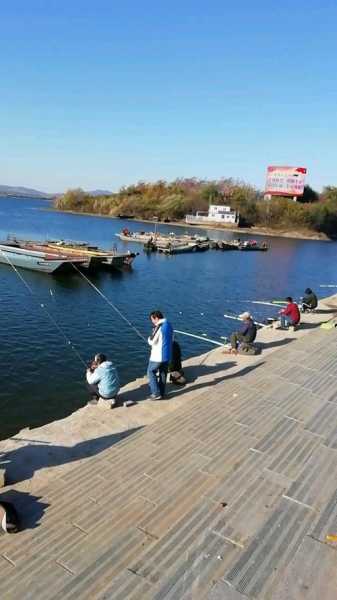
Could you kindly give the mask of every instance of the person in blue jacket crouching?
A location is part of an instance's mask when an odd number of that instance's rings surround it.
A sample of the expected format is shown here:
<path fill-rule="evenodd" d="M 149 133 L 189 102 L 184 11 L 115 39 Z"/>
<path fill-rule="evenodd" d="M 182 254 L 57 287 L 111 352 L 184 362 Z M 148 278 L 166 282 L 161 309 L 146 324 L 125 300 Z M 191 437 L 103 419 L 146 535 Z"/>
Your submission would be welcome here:
<path fill-rule="evenodd" d="M 118 373 L 116 368 L 110 360 L 109 362 L 104 354 L 97 354 L 86 371 L 86 378 L 89 390 L 91 394 L 90 404 L 97 404 L 100 397 L 101 398 L 106 401 L 110 401 L 112 409 L 116 406 L 117 402 L 116 398 L 120 388 Z"/>

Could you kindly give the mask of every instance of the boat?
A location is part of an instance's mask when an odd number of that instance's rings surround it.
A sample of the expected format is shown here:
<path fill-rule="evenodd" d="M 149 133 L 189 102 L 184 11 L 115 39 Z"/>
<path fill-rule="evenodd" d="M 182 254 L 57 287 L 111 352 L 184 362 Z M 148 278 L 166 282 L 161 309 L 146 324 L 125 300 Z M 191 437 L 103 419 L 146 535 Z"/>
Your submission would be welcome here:
<path fill-rule="evenodd" d="M 173 232 L 167 234 L 161 233 L 159 234 L 156 230 L 153 232 L 147 232 L 143 231 L 131 232 L 128 228 L 124 228 L 121 232 L 114 234 L 121 240 L 127 242 L 132 242 L 141 243 L 148 249 L 147 247 L 160 246 L 164 246 L 170 244 L 179 244 L 198 243 L 201 250 L 209 248 L 210 241 L 208 237 L 204 236 L 190 235 L 186 234 L 178 235 Z"/>
<path fill-rule="evenodd" d="M 143 245 L 149 242 L 155 241 L 156 243 L 163 244 L 167 243 L 171 241 L 175 241 L 175 234 L 159 234 L 155 232 L 143 232 L 145 231 L 137 232 L 131 232 L 126 228 L 119 233 L 114 234 L 122 241 L 127 242 L 143 243 Z"/>
<path fill-rule="evenodd" d="M 267 251 L 269 248 L 265 241 L 259 244 L 254 240 L 249 240 L 247 241 L 241 242 L 238 249 L 241 251 Z"/>
<path fill-rule="evenodd" d="M 224 251 L 231 250 L 239 250 L 240 246 L 240 242 L 236 241 L 237 240 L 231 241 L 223 241 L 221 240 L 217 242 L 218 248 L 219 249 Z"/>
<path fill-rule="evenodd" d="M 50 274 L 60 270 L 73 269 L 72 265 L 83 266 L 89 261 L 84 257 L 69 257 L 69 255 L 59 253 L 45 252 L 41 250 L 36 250 L 22 247 L 14 242 L 5 241 L 0 243 L 0 263 L 6 264 L 10 266 L 28 269 L 43 272 Z"/>
<path fill-rule="evenodd" d="M 149 240 L 144 244 L 143 248 L 144 252 L 150 253 L 158 250 L 157 244 L 153 240 Z"/>
<path fill-rule="evenodd" d="M 165 246 L 158 246 L 158 251 L 165 254 L 170 255 L 180 254 L 185 253 L 196 252 L 197 250 L 197 244 L 195 243 L 189 243 L 187 244 L 169 244 Z"/>
<path fill-rule="evenodd" d="M 90 268 L 115 268 L 119 270 L 125 267 L 130 268 L 134 260 L 139 253 L 129 252 L 120 253 L 116 247 L 111 250 L 104 250 L 96 246 L 91 245 L 85 242 L 80 242 L 60 240 L 53 241 L 48 241 L 44 244 L 53 251 L 66 252 L 73 256 L 80 254 L 90 258 Z"/>
<path fill-rule="evenodd" d="M 134 215 L 124 214 L 119 214 L 117 215 L 119 219 L 128 219 L 126 220 L 134 219 L 135 217 Z"/>
<path fill-rule="evenodd" d="M 197 242 L 196 252 L 203 252 L 209 250 L 210 246 L 210 243 L 207 241 L 199 241 L 201 242 Z"/>

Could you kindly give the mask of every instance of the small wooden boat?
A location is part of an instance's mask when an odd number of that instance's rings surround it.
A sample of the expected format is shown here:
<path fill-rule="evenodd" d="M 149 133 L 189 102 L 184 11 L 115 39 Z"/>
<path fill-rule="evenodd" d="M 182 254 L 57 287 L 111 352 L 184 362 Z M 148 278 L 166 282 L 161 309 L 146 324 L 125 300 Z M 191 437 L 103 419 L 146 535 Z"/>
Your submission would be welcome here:
<path fill-rule="evenodd" d="M 269 249 L 268 245 L 264 242 L 260 244 L 259 244 L 255 241 L 248 240 L 248 241 L 241 242 L 238 249 L 241 251 L 266 251 Z"/>
<path fill-rule="evenodd" d="M 236 241 L 224 241 L 220 240 L 222 241 L 218 241 L 218 248 L 221 250 L 226 251 L 231 250 L 231 251 L 235 250 L 239 250 L 239 243 Z"/>
<path fill-rule="evenodd" d="M 99 248 L 99 247 L 90 245 L 84 242 L 57 240 L 59 241 L 50 241 L 46 242 L 47 247 L 52 249 L 54 251 L 63 251 L 72 255 L 76 255 L 80 254 L 90 258 L 90 264 L 91 268 L 97 268 L 101 267 L 106 268 L 113 268 L 120 269 L 124 267 L 131 267 L 132 264 L 137 254 L 129 251 L 125 253 L 118 252 L 117 247 L 107 251 Z"/>
<path fill-rule="evenodd" d="M 72 264 L 79 266 L 84 266 L 89 260 L 84 257 L 71 257 L 66 254 L 47 252 L 22 247 L 14 242 L 2 242 L 0 245 L 0 263 L 6 264 L 10 266 L 28 269 L 47 273 L 51 274 L 61 270 L 72 269 Z"/>
<path fill-rule="evenodd" d="M 207 241 L 200 241 L 202 242 L 197 242 L 196 252 L 203 252 L 209 250 L 210 246 L 210 243 Z"/>
<path fill-rule="evenodd" d="M 145 252 L 149 253 L 154 252 L 158 250 L 158 248 L 155 242 L 150 240 L 144 244 L 143 248 L 144 252 Z"/>
<path fill-rule="evenodd" d="M 167 246 L 163 247 L 158 246 L 158 251 L 165 254 L 170 255 L 180 254 L 187 253 L 196 252 L 197 250 L 197 244 L 195 243 L 191 243 L 187 244 L 168 244 Z"/>
<path fill-rule="evenodd" d="M 119 233 L 114 234 L 122 241 L 127 242 L 147 244 L 149 242 L 153 242 L 158 243 L 162 245 L 171 241 L 175 241 L 175 235 L 160 235 L 154 232 L 131 232 L 127 229 L 124 229 Z"/>

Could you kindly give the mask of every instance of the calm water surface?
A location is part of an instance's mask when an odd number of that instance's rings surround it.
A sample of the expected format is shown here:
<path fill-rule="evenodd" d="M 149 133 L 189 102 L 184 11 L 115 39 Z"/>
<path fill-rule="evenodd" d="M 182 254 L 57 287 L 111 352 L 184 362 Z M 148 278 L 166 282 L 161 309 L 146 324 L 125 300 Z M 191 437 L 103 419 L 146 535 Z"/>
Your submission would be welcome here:
<path fill-rule="evenodd" d="M 59 238 L 88 241 L 109 249 L 116 241 L 121 249 L 140 251 L 131 272 L 94 274 L 91 279 L 146 336 L 151 331 L 147 313 L 156 308 L 161 309 L 178 329 L 218 339 L 230 333 L 236 323 L 223 317 L 223 313 L 236 313 L 253 308 L 255 319 L 261 320 L 275 313 L 273 307 L 249 305 L 248 300 L 268 300 L 290 294 L 298 298 L 307 285 L 317 290 L 320 297 L 334 291 L 318 287 L 322 284 L 337 284 L 336 262 L 337 244 L 331 243 L 269 238 L 271 249 L 268 253 L 209 252 L 168 257 L 157 254 L 145 255 L 140 244 L 121 244 L 114 234 L 127 225 L 132 230 L 152 230 L 154 225 L 135 222 L 60 213 L 47 210 L 48 202 L 35 199 L 28 200 L 0 198 L 0 239 L 10 234 L 34 239 Z M 24 270 L 20 272 L 34 292 L 33 298 L 11 267 L 0 264 L 0 321 L 2 380 L 0 395 L 1 422 L 0 438 L 5 438 L 25 427 L 35 427 L 68 415 L 86 403 L 83 366 L 57 329 L 50 321 L 40 305 L 44 304 L 86 362 L 97 352 L 104 352 L 117 364 L 123 384 L 145 373 L 149 349 L 127 325 L 78 274 L 49 276 Z M 203 341 L 180 337 L 184 357 L 200 354 L 213 347 Z M 192 229 L 213 238 L 232 239 L 236 234 Z M 161 225 L 159 230 L 184 232 L 184 228 Z"/>

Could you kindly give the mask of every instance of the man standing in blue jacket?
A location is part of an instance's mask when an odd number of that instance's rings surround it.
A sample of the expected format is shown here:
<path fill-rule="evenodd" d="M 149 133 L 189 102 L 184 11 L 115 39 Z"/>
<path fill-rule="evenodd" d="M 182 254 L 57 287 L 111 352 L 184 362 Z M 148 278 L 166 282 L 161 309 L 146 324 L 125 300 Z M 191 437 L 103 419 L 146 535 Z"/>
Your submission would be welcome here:
<path fill-rule="evenodd" d="M 153 400 L 159 400 L 164 397 L 169 360 L 171 361 L 173 337 L 173 329 L 171 325 L 160 311 L 153 311 L 150 315 L 150 319 L 154 327 L 152 334 L 148 339 L 148 342 L 151 347 L 151 352 L 147 372 L 151 393 L 150 398 Z"/>

